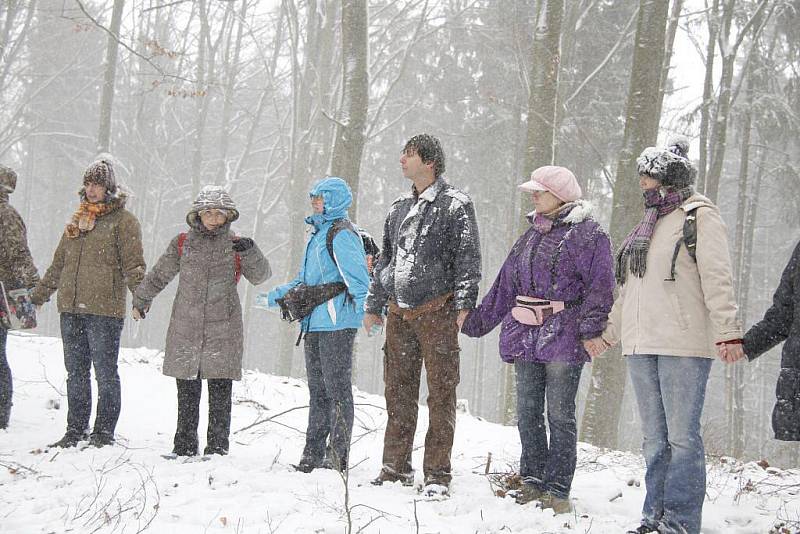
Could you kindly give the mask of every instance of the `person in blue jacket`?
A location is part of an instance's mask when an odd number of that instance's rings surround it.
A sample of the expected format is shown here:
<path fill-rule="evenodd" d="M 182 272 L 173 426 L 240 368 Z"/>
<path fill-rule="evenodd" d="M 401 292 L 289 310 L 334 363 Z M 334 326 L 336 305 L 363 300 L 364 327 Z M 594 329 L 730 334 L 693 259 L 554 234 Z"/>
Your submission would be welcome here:
<path fill-rule="evenodd" d="M 313 227 L 298 275 L 288 283 L 275 288 L 266 295 L 269 307 L 278 306 L 276 300 L 283 297 L 290 289 L 302 283 L 311 286 L 343 281 L 348 289 L 330 300 L 315 307 L 312 313 L 302 319 L 301 328 L 305 335 L 304 347 L 306 368 L 310 399 L 308 425 L 304 450 L 297 469 L 306 473 L 321 467 L 345 471 L 347 466 L 354 414 L 351 380 L 353 346 L 358 327 L 362 324 L 369 283 L 367 265 L 362 238 L 354 231 L 343 229 L 335 233 L 332 241 L 334 260 L 327 247 L 328 231 L 336 220 L 348 217 L 348 209 L 352 203 L 352 193 L 346 182 L 339 177 L 328 177 L 317 183 L 310 192 L 313 214 L 304 220 Z"/>

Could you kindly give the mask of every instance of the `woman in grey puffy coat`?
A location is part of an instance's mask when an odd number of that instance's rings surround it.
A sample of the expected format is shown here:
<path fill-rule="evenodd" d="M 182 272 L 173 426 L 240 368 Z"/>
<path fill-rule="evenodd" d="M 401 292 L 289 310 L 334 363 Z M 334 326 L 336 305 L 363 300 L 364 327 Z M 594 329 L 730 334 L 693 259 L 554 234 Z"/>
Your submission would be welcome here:
<path fill-rule="evenodd" d="M 243 327 L 241 306 L 236 287 L 241 274 L 254 285 L 264 282 L 271 274 L 269 263 L 252 239 L 235 236 L 230 229 L 230 224 L 240 216 L 228 193 L 218 186 L 206 186 L 199 194 L 186 218 L 190 230 L 173 238 L 166 251 L 138 287 L 134 295 L 133 315 L 136 320 L 144 317 L 155 297 L 176 275 L 180 274 L 166 341 L 163 374 L 176 378 L 178 394 L 178 416 L 173 455 L 192 456 L 198 454 L 198 437 L 197 432 L 202 379 L 207 379 L 209 395 L 209 422 L 205 454 L 227 454 L 229 447 L 232 381 L 241 379 L 243 347 Z"/>

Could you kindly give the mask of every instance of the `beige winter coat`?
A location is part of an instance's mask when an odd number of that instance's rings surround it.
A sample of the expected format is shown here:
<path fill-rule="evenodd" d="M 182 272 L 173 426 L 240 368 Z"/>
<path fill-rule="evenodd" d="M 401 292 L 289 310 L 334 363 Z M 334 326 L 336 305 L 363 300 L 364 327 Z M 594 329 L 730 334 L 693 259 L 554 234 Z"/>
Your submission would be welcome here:
<path fill-rule="evenodd" d="M 734 296 L 730 258 L 727 241 L 726 227 L 717 208 L 704 196 L 695 194 L 684 202 L 681 208 L 657 220 L 647 256 L 646 274 L 642 279 L 629 273 L 616 299 L 602 338 L 611 345 L 621 341 L 623 354 L 645 354 L 705 357 L 713 358 L 717 355 L 715 342 L 741 338 L 743 334 L 737 315 L 738 310 Z M 696 264 L 690 257 L 685 246 L 681 246 L 676 265 L 675 281 L 668 281 L 675 244 L 682 236 L 686 212 L 697 206 L 697 243 Z"/>
<path fill-rule="evenodd" d="M 179 273 L 178 285 L 167 334 L 163 371 L 165 375 L 181 379 L 241 379 L 243 344 L 243 331 L 242 312 L 235 279 L 235 254 L 232 248 L 232 236 L 229 223 L 212 232 L 201 231 L 196 217 L 196 226 L 189 230 L 179 255 L 178 236 L 174 237 L 166 251 L 135 291 L 133 305 L 147 309 L 153 299 Z M 242 276 L 255 285 L 261 283 L 271 275 L 269 264 L 255 243 L 251 248 L 240 253 Z"/>

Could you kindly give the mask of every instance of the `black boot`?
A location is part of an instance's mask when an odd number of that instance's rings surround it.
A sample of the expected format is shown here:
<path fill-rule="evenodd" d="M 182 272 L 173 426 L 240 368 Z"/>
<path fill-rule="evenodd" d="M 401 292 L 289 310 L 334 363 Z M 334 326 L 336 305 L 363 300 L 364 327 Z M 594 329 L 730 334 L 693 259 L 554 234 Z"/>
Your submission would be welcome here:
<path fill-rule="evenodd" d="M 80 441 L 84 441 L 88 439 L 87 433 L 68 429 L 64 436 L 60 440 L 48 445 L 49 447 L 64 448 L 71 448 L 76 446 Z"/>

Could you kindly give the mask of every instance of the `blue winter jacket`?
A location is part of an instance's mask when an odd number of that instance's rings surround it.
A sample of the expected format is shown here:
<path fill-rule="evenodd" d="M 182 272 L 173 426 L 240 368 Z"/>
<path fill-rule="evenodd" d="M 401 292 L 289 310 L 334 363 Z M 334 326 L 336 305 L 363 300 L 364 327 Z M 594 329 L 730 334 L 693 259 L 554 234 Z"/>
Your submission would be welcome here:
<path fill-rule="evenodd" d="M 307 217 L 304 221 L 314 227 L 307 245 L 298 276 L 286 284 L 274 288 L 268 295 L 268 305 L 272 307 L 278 306 L 276 299 L 281 298 L 293 287 L 302 283 L 313 285 L 343 281 L 347 286 L 350 299 L 343 293 L 316 307 L 312 313 L 302 320 L 302 329 L 306 332 L 342 330 L 361 326 L 364 313 L 364 306 L 368 291 L 369 279 L 362 239 L 355 233 L 346 229 L 338 231 L 332 243 L 337 262 L 333 261 L 326 247 L 327 232 L 335 220 L 348 217 L 348 209 L 352 203 L 352 193 L 345 181 L 337 177 L 331 177 L 321 180 L 310 192 L 310 197 L 322 196 L 324 200 L 324 212 Z"/>

